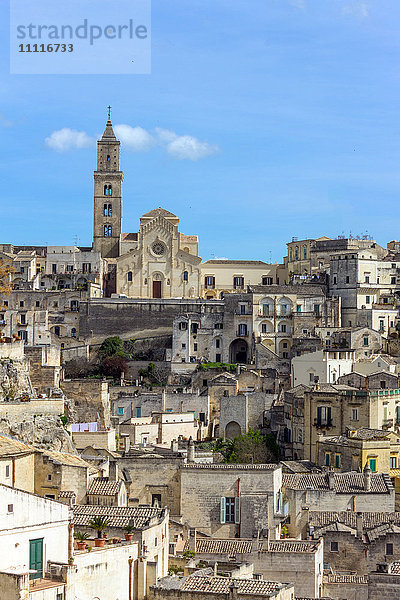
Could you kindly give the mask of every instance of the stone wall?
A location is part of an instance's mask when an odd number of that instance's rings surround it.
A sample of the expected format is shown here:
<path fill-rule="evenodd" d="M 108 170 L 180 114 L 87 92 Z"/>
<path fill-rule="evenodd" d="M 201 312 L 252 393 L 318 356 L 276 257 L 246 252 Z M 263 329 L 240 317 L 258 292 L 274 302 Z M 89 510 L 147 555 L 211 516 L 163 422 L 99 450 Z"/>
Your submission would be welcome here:
<path fill-rule="evenodd" d="M 109 382 L 97 379 L 74 379 L 72 380 L 65 380 L 60 384 L 63 391 L 67 397 L 73 401 L 76 422 L 98 422 L 102 428 L 106 428 L 110 426 L 110 419 L 111 413 L 109 397 Z"/>
<path fill-rule="evenodd" d="M 152 494 L 161 494 L 161 506 L 166 506 L 169 508 L 171 515 L 177 516 L 180 515 L 180 488 L 179 467 L 183 462 L 183 458 L 179 457 L 164 457 L 152 456 L 146 457 L 140 456 L 128 455 L 118 459 L 118 467 L 127 469 L 132 480 L 130 488 L 130 500 L 132 504 L 152 504 Z"/>

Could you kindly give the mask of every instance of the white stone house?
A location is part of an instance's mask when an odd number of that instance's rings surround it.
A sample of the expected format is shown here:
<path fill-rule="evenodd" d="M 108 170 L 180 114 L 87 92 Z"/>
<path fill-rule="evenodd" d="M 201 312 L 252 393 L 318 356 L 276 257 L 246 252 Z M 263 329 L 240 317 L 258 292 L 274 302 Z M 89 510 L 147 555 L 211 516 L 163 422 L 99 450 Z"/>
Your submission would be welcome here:
<path fill-rule="evenodd" d="M 297 356 L 292 359 L 291 372 L 291 383 L 292 387 L 299 385 L 312 385 L 316 382 L 323 383 L 335 383 L 338 378 L 349 373 L 353 370 L 354 358 L 354 352 L 351 350 L 333 350 L 322 350 Z"/>

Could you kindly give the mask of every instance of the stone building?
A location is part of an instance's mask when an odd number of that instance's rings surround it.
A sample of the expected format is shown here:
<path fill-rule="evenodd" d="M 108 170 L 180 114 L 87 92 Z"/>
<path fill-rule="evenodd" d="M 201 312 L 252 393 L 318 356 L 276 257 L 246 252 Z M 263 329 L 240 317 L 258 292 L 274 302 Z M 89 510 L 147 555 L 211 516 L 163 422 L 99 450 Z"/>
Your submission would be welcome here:
<path fill-rule="evenodd" d="M 320 434 L 334 436 L 345 435 L 348 428 L 354 430 L 362 428 L 394 430 L 400 421 L 400 408 L 396 405 L 400 395 L 399 389 L 370 390 L 366 389 L 361 390 L 345 385 L 321 384 L 304 393 L 304 457 L 316 463 L 316 444 Z"/>
<path fill-rule="evenodd" d="M 77 505 L 73 508 L 73 521 L 75 528 L 80 531 L 85 531 L 92 536 L 96 534 L 89 524 L 93 518 L 100 516 L 107 520 L 108 524 L 106 532 L 109 537 L 123 537 L 127 526 L 133 526 L 133 541 L 138 543 L 140 556 L 144 557 L 147 563 L 155 563 L 154 581 L 167 575 L 168 569 L 169 533 L 169 509 L 149 506 L 129 507 L 125 506 Z"/>
<path fill-rule="evenodd" d="M 258 464 L 201 464 L 190 463 L 180 466 L 180 513 L 189 526 L 216 538 L 251 537 L 257 534 L 268 535 L 273 539 L 280 538 L 280 526 L 283 516 L 281 485 L 282 475 L 280 466 L 273 464 L 262 465 Z"/>
<path fill-rule="evenodd" d="M 394 489 L 388 474 L 373 474 L 369 469 L 361 473 L 352 472 L 342 473 L 308 473 L 282 474 L 282 485 L 284 492 L 285 512 L 291 517 L 287 525 L 290 536 L 307 538 L 307 525 L 309 511 L 354 511 L 393 512 L 395 505 Z"/>
<path fill-rule="evenodd" d="M 262 261 L 230 260 L 226 259 L 212 259 L 201 264 L 201 295 L 207 299 L 224 298 L 225 294 L 242 293 L 246 291 L 248 286 L 259 285 L 267 286 L 274 285 L 283 285 L 287 283 L 287 270 L 284 264 L 269 264 Z"/>
<path fill-rule="evenodd" d="M 328 569 L 334 572 L 341 572 L 350 571 L 359 575 L 366 575 L 375 568 L 376 564 L 394 561 L 398 561 L 400 556 L 400 513 L 370 512 L 318 512 L 310 511 L 309 516 L 308 528 L 310 535 L 313 539 L 324 539 L 324 562 Z"/>
<path fill-rule="evenodd" d="M 221 396 L 220 402 L 219 433 L 221 437 L 230 439 L 248 432 L 250 427 L 256 430 L 264 427 L 266 417 L 274 399 L 274 395 L 263 392 L 255 391 L 249 391 L 233 396 Z"/>
<path fill-rule="evenodd" d="M 240 564 L 247 563 L 253 565 L 255 573 L 259 573 L 266 581 L 289 581 L 293 583 L 296 598 L 320 598 L 322 590 L 323 562 L 323 540 L 311 541 L 307 540 L 262 540 L 255 538 L 250 539 L 242 538 L 226 539 L 204 538 L 197 535 L 190 537 L 184 549 L 194 551 L 201 562 L 207 561 L 211 565 L 218 566 L 222 563 L 230 563 L 234 560 Z"/>
<path fill-rule="evenodd" d="M 347 435 L 335 436 L 319 436 L 316 445 L 316 461 L 318 465 L 328 467 L 336 472 L 357 471 L 363 471 L 367 464 L 373 472 L 389 473 L 391 469 L 396 469 L 400 463 L 400 436 L 394 432 L 364 428 L 356 430 L 348 430 Z"/>
<path fill-rule="evenodd" d="M 328 291 L 326 285 L 309 284 L 308 283 L 292 285 L 250 286 L 250 290 L 253 294 L 253 307 L 254 329 L 256 339 L 277 355 L 285 359 L 290 358 L 293 344 L 295 353 L 301 353 L 303 345 L 310 339 L 315 337 L 316 329 L 320 327 L 334 327 L 340 326 L 340 308 L 337 299 L 328 297 Z"/>
<path fill-rule="evenodd" d="M 200 294 L 200 267 L 201 259 L 198 255 L 198 241 L 197 236 L 185 235 L 178 230 L 179 221 L 178 217 L 170 212 L 159 207 L 143 215 L 140 221 L 140 228 L 135 240 L 130 241 L 129 247 L 117 260 L 117 293 L 130 297 L 145 298 L 198 298 Z"/>
<path fill-rule="evenodd" d="M 110 427 L 111 409 L 109 395 L 109 384 L 106 380 L 92 379 L 73 379 L 71 380 L 63 380 L 60 385 L 63 392 L 73 403 L 73 409 L 76 422 L 95 422 L 99 424 L 99 428 L 106 429 Z"/>
<path fill-rule="evenodd" d="M 36 449 L 32 446 L 3 434 L 0 437 L 0 483 L 15 488 L 31 492 L 35 492 L 34 475 L 34 465 Z"/>
<path fill-rule="evenodd" d="M 167 577 L 150 587 L 149 600 L 206 600 L 244 600 L 250 596 L 255 600 L 294 600 L 294 586 L 289 583 L 281 583 L 252 579 L 236 579 L 229 577 L 213 576 L 208 569 L 207 572 L 197 571 L 188 577 Z"/>
<path fill-rule="evenodd" d="M 84 460 L 78 456 L 61 452 L 49 451 L 37 451 L 35 457 L 35 466 L 34 470 L 35 484 L 35 492 L 40 495 L 54 500 L 58 500 L 61 492 L 73 492 L 77 502 L 81 503 L 86 501 L 86 496 L 88 488 L 92 479 L 98 475 L 98 469 L 94 468 Z"/>

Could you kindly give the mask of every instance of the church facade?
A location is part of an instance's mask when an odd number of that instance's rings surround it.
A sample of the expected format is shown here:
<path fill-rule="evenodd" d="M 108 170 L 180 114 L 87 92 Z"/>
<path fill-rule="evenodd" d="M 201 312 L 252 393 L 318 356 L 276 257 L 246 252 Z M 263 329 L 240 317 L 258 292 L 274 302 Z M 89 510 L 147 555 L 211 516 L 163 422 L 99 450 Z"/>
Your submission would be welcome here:
<path fill-rule="evenodd" d="M 97 169 L 94 174 L 94 226 L 93 249 L 99 252 L 108 264 L 108 279 L 112 279 L 115 293 L 129 297 L 144 298 L 194 298 L 200 296 L 201 259 L 198 255 L 198 238 L 194 235 L 185 235 L 179 231 L 179 220 L 177 216 L 159 207 L 144 214 L 140 220 L 140 230 L 136 233 L 122 233 L 122 188 L 123 174 L 120 168 L 120 144 L 115 135 L 109 115 L 105 130 L 97 145 Z"/>
<path fill-rule="evenodd" d="M 285 277 L 284 265 L 271 265 L 262 261 L 243 261 L 213 260 L 202 263 L 198 253 L 198 236 L 186 235 L 179 231 L 179 217 L 160 207 L 151 210 L 141 217 L 139 233 L 122 233 L 122 191 L 123 173 L 120 168 L 120 142 L 115 135 L 109 114 L 104 133 L 97 145 L 97 169 L 94 174 L 94 227 L 93 250 L 99 252 L 108 266 L 104 284 L 105 296 L 112 293 L 133 298 L 192 298 L 221 299 L 227 293 L 245 291 L 247 285 L 282 283 Z"/>

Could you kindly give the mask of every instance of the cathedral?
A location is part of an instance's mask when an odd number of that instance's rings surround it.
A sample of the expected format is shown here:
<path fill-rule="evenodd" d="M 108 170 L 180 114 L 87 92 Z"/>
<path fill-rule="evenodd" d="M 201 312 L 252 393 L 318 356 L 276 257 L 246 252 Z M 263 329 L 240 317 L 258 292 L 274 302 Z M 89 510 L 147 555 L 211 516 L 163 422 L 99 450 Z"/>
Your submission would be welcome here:
<path fill-rule="evenodd" d="M 94 174 L 94 228 L 93 249 L 101 254 L 108 264 L 109 276 L 115 273 L 114 291 L 121 295 L 145 298 L 200 297 L 200 269 L 201 259 L 198 255 L 198 238 L 194 235 L 185 235 L 179 231 L 179 218 L 170 212 L 159 207 L 144 214 L 140 220 L 140 230 L 136 233 L 122 233 L 122 190 L 123 174 L 120 168 L 120 144 L 115 135 L 109 114 L 104 133 L 98 142 L 97 155 L 97 169 Z"/>

